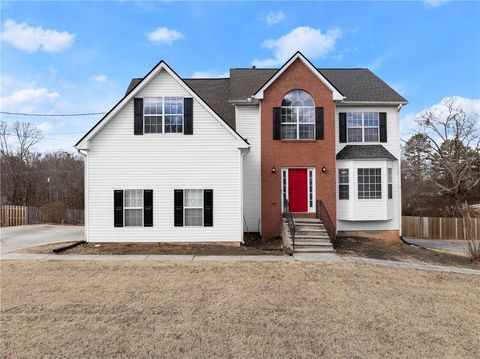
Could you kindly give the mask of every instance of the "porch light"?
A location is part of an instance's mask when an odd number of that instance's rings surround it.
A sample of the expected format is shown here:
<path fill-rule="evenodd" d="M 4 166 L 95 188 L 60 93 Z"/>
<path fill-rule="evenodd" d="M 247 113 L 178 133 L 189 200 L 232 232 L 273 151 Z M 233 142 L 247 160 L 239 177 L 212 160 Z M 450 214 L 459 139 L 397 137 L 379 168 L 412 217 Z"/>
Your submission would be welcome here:
<path fill-rule="evenodd" d="M 276 171 L 276 169 L 274 165 L 271 170 L 272 173 L 275 173 Z"/>
<path fill-rule="evenodd" d="M 327 170 L 325 166 L 323 166 L 321 170 L 323 172 L 321 173 L 326 173 Z"/>

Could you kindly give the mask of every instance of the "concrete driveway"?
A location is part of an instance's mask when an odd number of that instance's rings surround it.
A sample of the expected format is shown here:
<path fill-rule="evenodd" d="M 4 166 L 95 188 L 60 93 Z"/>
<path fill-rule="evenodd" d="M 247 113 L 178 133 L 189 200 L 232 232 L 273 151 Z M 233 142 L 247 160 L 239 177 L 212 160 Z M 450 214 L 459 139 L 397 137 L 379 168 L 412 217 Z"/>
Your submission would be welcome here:
<path fill-rule="evenodd" d="M 0 228 L 0 237 L 1 241 L 0 250 L 0 254 L 12 253 L 21 249 L 57 242 L 72 241 L 79 241 L 84 239 L 84 226 L 55 225 L 41 224 L 39 225 L 29 225 L 9 227 L 4 227 Z"/>
<path fill-rule="evenodd" d="M 460 240 L 445 240 L 423 239 L 409 238 L 405 238 L 408 242 L 427 248 L 450 251 L 459 254 L 466 255 L 467 245 L 466 241 Z"/>

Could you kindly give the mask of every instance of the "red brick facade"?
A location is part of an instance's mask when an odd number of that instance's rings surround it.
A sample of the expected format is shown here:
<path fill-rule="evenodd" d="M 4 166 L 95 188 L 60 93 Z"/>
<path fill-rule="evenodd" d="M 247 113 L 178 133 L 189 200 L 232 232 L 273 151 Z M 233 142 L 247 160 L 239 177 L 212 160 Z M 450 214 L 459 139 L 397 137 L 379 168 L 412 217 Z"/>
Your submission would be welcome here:
<path fill-rule="evenodd" d="M 281 169 L 287 167 L 314 167 L 316 175 L 316 199 L 321 199 L 324 203 L 335 224 L 336 218 L 335 120 L 335 105 L 331 91 L 324 85 L 320 79 L 305 66 L 301 60 L 297 59 L 264 92 L 264 98 L 261 102 L 261 170 L 262 236 L 267 239 L 281 234 L 282 215 L 281 210 Z M 273 107 L 280 107 L 283 98 L 288 91 L 298 89 L 306 91 L 313 97 L 316 107 L 324 107 L 324 140 L 302 140 L 296 141 L 288 140 L 282 141 L 273 139 Z M 322 167 L 326 166 L 326 173 L 322 173 Z M 272 166 L 277 170 L 272 174 Z"/>

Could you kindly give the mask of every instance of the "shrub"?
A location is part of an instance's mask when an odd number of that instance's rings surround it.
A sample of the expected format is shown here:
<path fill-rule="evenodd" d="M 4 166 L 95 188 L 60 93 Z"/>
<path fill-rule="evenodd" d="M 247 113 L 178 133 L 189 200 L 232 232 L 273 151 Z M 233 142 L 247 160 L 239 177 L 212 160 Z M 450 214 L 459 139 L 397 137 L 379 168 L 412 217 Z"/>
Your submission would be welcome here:
<path fill-rule="evenodd" d="M 480 262 L 480 241 L 478 241 L 474 239 L 468 239 L 467 242 L 467 248 L 466 253 L 470 260 L 474 262 Z"/>

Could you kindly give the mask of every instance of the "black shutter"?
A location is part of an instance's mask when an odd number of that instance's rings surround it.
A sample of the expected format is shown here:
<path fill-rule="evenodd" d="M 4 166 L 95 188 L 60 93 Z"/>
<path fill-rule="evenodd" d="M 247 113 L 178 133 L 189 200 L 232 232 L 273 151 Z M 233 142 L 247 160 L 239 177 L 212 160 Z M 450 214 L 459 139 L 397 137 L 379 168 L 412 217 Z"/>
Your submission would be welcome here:
<path fill-rule="evenodd" d="M 380 112 L 379 114 L 380 134 L 380 142 L 387 142 L 387 114 L 384 112 Z"/>
<path fill-rule="evenodd" d="M 123 190 L 114 190 L 114 227 L 123 227 Z"/>
<path fill-rule="evenodd" d="M 281 138 L 281 108 L 276 107 L 274 108 L 273 109 L 273 139 L 276 140 L 280 140 Z"/>
<path fill-rule="evenodd" d="M 319 140 L 323 140 L 324 138 L 324 108 L 322 107 L 316 107 L 315 109 L 315 113 L 316 133 L 316 139 Z"/>
<path fill-rule="evenodd" d="M 152 227 L 153 225 L 153 190 L 144 190 L 144 227 Z"/>
<path fill-rule="evenodd" d="M 135 98 L 134 101 L 134 135 L 143 135 L 143 99 L 141 98 Z"/>
<path fill-rule="evenodd" d="M 193 133 L 193 98 L 184 98 L 184 134 L 187 135 L 192 135 Z"/>
<path fill-rule="evenodd" d="M 347 142 L 347 138 L 346 113 L 339 113 L 339 142 L 341 143 L 345 143 Z"/>
<path fill-rule="evenodd" d="M 175 189 L 174 192 L 174 226 L 183 226 L 183 211 L 184 207 L 183 206 L 183 190 L 181 189 Z"/>
<path fill-rule="evenodd" d="M 209 226 L 213 226 L 213 190 L 211 189 L 205 189 L 204 192 L 204 225 L 205 227 Z"/>

